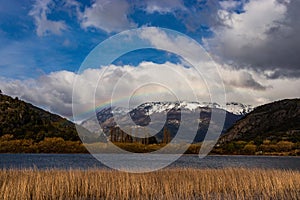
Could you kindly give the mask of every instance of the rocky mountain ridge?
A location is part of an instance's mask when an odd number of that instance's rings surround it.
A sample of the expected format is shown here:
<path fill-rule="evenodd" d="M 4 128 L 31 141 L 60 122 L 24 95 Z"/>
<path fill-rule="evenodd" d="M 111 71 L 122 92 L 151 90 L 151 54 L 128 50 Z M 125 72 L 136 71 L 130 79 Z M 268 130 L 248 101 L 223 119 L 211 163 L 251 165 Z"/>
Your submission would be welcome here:
<path fill-rule="evenodd" d="M 171 134 L 171 138 L 175 136 L 181 123 L 181 112 L 187 113 L 187 121 L 191 121 L 195 119 L 189 118 L 189 114 L 197 113 L 199 115 L 198 121 L 199 125 L 194 142 L 199 142 L 203 140 L 207 131 L 210 122 L 212 109 L 219 111 L 224 111 L 226 114 L 225 125 L 224 123 L 223 133 L 235 123 L 235 122 L 253 109 L 251 106 L 238 103 L 227 103 L 226 106 L 221 106 L 216 103 L 208 103 L 188 102 L 185 101 L 181 102 L 150 102 L 142 104 L 131 110 L 125 108 L 115 107 L 106 107 L 97 111 L 97 116 L 88 120 L 84 121 L 81 125 L 93 132 L 99 132 L 101 128 L 106 136 L 109 136 L 111 128 L 119 126 L 117 125 L 115 117 L 119 115 L 124 116 L 117 120 L 118 122 L 125 123 L 126 113 L 130 113 L 130 117 L 136 126 L 144 127 L 148 125 L 149 123 L 156 124 L 162 123 L 162 120 L 166 120 L 162 126 L 170 130 Z M 158 141 L 162 140 L 163 128 L 159 130 L 158 129 L 156 137 Z M 168 117 L 158 120 L 153 117 L 160 114 L 164 114 Z M 230 110 L 231 112 L 226 111 L 226 109 Z M 131 126 L 128 130 L 133 127 L 131 123 Z M 194 129 L 189 131 L 195 131 Z"/>
<path fill-rule="evenodd" d="M 296 142 L 300 141 L 300 99 L 285 99 L 257 107 L 250 113 L 243 118 L 236 122 L 236 124 L 229 129 L 226 133 L 220 140 L 221 143 L 224 143 L 236 140 L 250 141 L 251 140 L 260 142 L 264 140 L 274 140 L 278 141 L 283 140 L 289 141 Z"/>

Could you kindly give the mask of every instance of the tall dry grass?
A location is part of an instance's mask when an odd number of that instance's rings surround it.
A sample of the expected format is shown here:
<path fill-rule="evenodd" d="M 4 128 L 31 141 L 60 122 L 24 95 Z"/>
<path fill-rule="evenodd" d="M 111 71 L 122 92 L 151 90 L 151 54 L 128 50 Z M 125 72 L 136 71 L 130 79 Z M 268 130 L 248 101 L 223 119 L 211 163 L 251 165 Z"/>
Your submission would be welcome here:
<path fill-rule="evenodd" d="M 9 169 L 7 170 L 0 170 L 0 199 L 7 200 L 20 199 L 24 200 L 29 199 L 34 199 L 38 200 L 43 199 L 113 199 L 217 199 L 286 199 L 300 199 L 300 171 L 294 171 L 227 168 L 229 169 L 169 169 L 143 174 L 132 174 L 115 171 L 94 169 L 86 170 L 38 170 L 34 169 L 20 170 Z"/>

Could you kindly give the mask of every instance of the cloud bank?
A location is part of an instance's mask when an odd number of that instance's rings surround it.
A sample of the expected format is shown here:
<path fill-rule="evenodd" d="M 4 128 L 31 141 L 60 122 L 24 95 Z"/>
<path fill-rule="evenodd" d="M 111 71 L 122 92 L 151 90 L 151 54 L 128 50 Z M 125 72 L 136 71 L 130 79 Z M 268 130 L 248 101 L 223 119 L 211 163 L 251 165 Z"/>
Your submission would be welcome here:
<path fill-rule="evenodd" d="M 300 60 L 298 54 L 300 50 L 300 41 L 299 37 L 300 29 L 299 11 L 300 5 L 300 1 L 296 0 L 251 0 L 244 4 L 242 13 L 233 12 L 227 10 L 230 6 L 230 1 L 224 1 L 229 3 L 225 6 L 217 12 L 222 25 L 211 27 L 215 34 L 214 37 L 204 40 L 212 52 L 219 56 L 220 60 L 229 63 L 236 68 L 250 68 L 265 74 L 266 78 L 296 77 L 300 77 Z"/>
<path fill-rule="evenodd" d="M 86 69 L 82 74 L 77 74 L 67 71 L 60 71 L 42 76 L 36 79 L 18 80 L 14 80 L 0 79 L 1 90 L 8 95 L 15 96 L 25 100 L 66 117 L 72 119 L 72 103 L 78 104 L 82 105 L 82 113 L 90 111 L 95 108 L 93 100 L 96 96 L 96 102 L 108 102 L 112 96 L 112 92 L 120 79 L 123 78 L 121 88 L 122 93 L 117 94 L 116 98 L 121 98 L 130 94 L 126 93 L 135 85 L 141 85 L 149 80 L 160 82 L 160 80 L 164 80 L 165 85 L 169 85 L 172 90 L 178 95 L 188 100 L 194 100 L 187 89 L 185 84 L 190 84 L 196 92 L 197 97 L 206 101 L 209 95 L 205 83 L 197 74 L 193 68 L 187 68 L 179 64 L 166 63 L 162 64 L 158 64 L 150 62 L 145 62 L 137 66 L 117 66 L 113 65 L 107 66 L 97 69 Z M 258 74 L 254 72 L 251 74 L 245 71 L 232 71 L 223 68 L 221 72 L 226 88 L 227 101 L 238 101 L 249 104 L 256 105 L 278 99 L 284 94 L 286 98 L 290 98 L 299 96 L 298 85 L 300 84 L 300 80 L 283 80 L 279 79 L 266 81 Z M 144 90 L 138 91 L 144 99 L 144 101 L 165 101 L 174 100 L 163 90 L 155 85 L 148 85 Z M 76 77 L 79 82 L 80 88 L 76 88 L 73 101 L 72 98 L 73 84 Z M 151 92 L 152 90 L 152 95 L 144 95 Z M 272 87 L 268 87 L 264 85 L 272 85 Z M 100 82 L 98 82 L 100 77 L 102 77 Z M 289 88 L 285 87 L 289 84 Z"/>

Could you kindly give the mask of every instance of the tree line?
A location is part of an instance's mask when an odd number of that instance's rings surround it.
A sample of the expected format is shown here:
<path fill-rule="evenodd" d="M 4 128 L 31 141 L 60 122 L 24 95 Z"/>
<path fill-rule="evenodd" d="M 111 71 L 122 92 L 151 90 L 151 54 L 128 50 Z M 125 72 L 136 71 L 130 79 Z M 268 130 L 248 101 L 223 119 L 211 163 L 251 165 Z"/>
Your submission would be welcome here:
<path fill-rule="evenodd" d="M 163 139 L 160 141 L 157 140 L 155 136 L 150 136 L 149 132 L 148 132 L 146 127 L 138 127 L 132 128 L 130 129 L 130 133 L 128 134 L 118 127 L 111 127 L 109 132 L 110 136 L 109 135 L 109 140 L 114 143 L 139 143 L 147 145 L 150 144 L 159 144 L 157 143 L 168 144 L 171 140 L 171 134 L 168 128 L 166 127 L 163 128 Z"/>

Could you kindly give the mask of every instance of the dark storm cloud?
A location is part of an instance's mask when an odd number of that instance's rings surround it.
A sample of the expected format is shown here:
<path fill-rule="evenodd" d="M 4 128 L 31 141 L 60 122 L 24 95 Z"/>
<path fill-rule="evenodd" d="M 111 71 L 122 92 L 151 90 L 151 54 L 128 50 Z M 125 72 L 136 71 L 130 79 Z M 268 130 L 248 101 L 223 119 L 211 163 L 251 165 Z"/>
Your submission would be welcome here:
<path fill-rule="evenodd" d="M 238 75 L 236 76 L 228 77 L 228 79 L 224 79 L 225 84 L 231 86 L 231 87 L 244 88 L 255 90 L 262 91 L 266 90 L 269 86 L 265 86 L 260 83 L 256 80 L 255 80 L 251 74 L 245 71 L 238 73 Z"/>
<path fill-rule="evenodd" d="M 271 6 L 265 9 L 273 13 L 261 13 L 262 20 L 256 20 L 256 24 L 250 23 L 243 29 L 239 29 L 240 26 L 236 26 L 229 24 L 224 30 L 224 26 L 220 29 L 221 26 L 217 27 L 218 36 L 209 41 L 208 40 L 208 45 L 213 44 L 211 49 L 213 53 L 218 54 L 222 61 L 230 61 L 235 68 L 249 68 L 253 70 L 265 72 L 266 71 L 270 71 L 273 73 L 265 73 L 267 78 L 278 78 L 287 77 L 296 78 L 300 77 L 300 16 L 299 12 L 300 8 L 300 0 L 276 0 L 266 0 L 272 3 L 262 6 Z M 241 14 L 242 15 L 248 14 L 246 19 L 241 17 L 244 21 L 255 19 L 259 13 L 255 13 L 255 9 L 262 9 L 258 6 L 254 9 L 255 4 L 257 4 L 261 1 L 254 0 L 250 0 L 248 10 Z M 257 39 L 255 35 L 256 28 L 260 25 L 260 23 L 267 22 L 268 17 L 274 17 L 274 19 L 271 23 L 261 24 L 260 27 L 268 27 L 262 33 L 257 29 Z M 278 8 L 278 6 L 282 6 L 285 10 L 280 19 L 273 12 L 274 8 Z M 223 38 L 222 34 L 227 34 L 228 36 L 231 32 L 232 36 L 225 39 Z M 227 20 L 226 22 L 238 23 L 238 22 Z M 253 34 L 249 36 L 249 32 L 254 32 L 254 36 Z M 245 25 L 243 21 L 241 21 L 241 26 Z M 265 35 L 262 39 L 260 34 Z M 230 14 L 226 17 L 233 17 Z M 234 17 L 239 17 L 236 13 Z M 240 37 L 239 40 L 235 36 Z"/>

